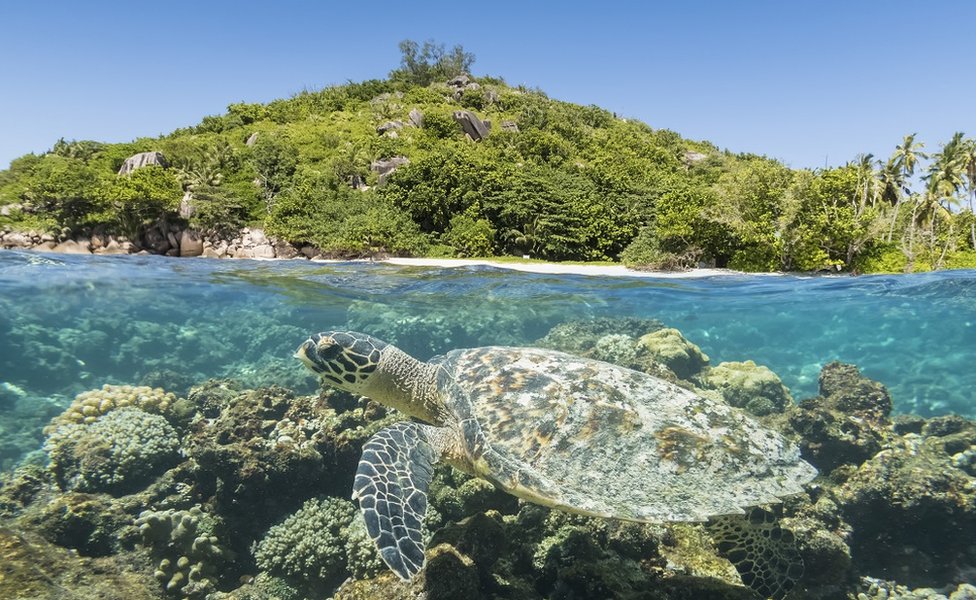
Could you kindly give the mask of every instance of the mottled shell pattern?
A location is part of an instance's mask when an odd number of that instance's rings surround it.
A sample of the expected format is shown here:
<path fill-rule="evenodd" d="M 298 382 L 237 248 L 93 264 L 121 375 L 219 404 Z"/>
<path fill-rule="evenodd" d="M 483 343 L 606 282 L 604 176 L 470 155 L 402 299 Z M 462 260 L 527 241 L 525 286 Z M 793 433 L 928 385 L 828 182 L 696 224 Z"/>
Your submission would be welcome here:
<path fill-rule="evenodd" d="M 817 473 L 790 443 L 735 408 L 696 395 L 667 381 L 636 371 L 559 352 L 532 348 L 485 347 L 451 352 L 432 361 L 442 366 L 439 384 L 445 405 L 459 417 L 465 448 L 477 474 L 528 500 L 580 514 L 653 522 L 700 521 L 716 515 L 741 514 L 746 507 L 777 501 L 780 497 L 798 493 Z"/>

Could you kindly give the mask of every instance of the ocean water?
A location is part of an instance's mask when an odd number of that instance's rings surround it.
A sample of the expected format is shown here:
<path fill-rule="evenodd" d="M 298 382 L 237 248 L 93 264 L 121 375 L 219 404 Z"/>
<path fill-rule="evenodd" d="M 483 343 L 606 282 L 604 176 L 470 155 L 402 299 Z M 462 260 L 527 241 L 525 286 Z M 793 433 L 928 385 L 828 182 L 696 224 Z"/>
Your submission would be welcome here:
<path fill-rule="evenodd" d="M 650 317 L 677 329 L 709 355 L 712 362 L 752 360 L 777 372 L 797 400 L 816 394 L 819 368 L 833 360 L 855 363 L 868 376 L 889 386 L 897 411 L 929 416 L 954 412 L 976 416 L 976 270 L 902 276 L 818 277 L 732 275 L 695 279 L 626 278 L 530 274 L 484 267 L 422 268 L 358 262 L 334 263 L 183 260 L 158 257 L 91 257 L 0 251 L 0 393 L 24 403 L 36 402 L 64 408 L 75 394 L 110 383 L 163 385 L 178 392 L 210 377 L 235 378 L 250 386 L 277 384 L 307 393 L 316 383 L 290 354 L 309 333 L 331 328 L 353 328 L 381 337 L 422 358 L 458 347 L 493 344 L 530 345 L 559 323 L 603 317 Z M 5 417 L 0 395 L 0 425 Z"/>

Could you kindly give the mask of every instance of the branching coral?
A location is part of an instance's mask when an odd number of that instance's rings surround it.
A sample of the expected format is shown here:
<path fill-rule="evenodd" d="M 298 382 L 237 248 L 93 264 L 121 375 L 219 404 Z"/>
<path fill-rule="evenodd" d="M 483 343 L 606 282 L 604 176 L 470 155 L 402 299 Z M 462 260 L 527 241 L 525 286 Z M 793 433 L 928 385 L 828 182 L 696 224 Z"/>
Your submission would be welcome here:
<path fill-rule="evenodd" d="M 214 519 L 197 506 L 187 510 L 144 511 L 135 522 L 143 543 L 159 561 L 155 573 L 156 578 L 161 582 L 167 592 L 177 597 L 191 599 L 202 598 L 214 590 L 214 586 L 219 567 L 230 558 L 215 535 L 216 523 Z"/>
<path fill-rule="evenodd" d="M 272 527 L 254 549 L 255 561 L 261 569 L 271 574 L 302 581 L 304 585 L 314 588 L 335 581 L 348 569 L 358 576 L 368 576 L 383 570 L 372 541 L 367 534 L 355 507 L 351 502 L 337 498 L 327 497 L 307 501 L 303 507 L 280 523 Z"/>

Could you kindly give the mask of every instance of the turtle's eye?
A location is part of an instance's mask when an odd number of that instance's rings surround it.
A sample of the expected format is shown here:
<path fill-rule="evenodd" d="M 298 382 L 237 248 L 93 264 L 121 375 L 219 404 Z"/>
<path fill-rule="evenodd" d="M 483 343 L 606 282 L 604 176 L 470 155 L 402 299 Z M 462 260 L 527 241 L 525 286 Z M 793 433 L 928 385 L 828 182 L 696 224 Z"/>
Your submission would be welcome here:
<path fill-rule="evenodd" d="M 359 392 L 371 373 L 375 370 L 380 358 L 381 349 L 385 344 L 366 335 L 347 332 L 323 332 L 310 336 L 294 355 L 313 371 L 317 373 L 328 383 L 349 391 Z"/>

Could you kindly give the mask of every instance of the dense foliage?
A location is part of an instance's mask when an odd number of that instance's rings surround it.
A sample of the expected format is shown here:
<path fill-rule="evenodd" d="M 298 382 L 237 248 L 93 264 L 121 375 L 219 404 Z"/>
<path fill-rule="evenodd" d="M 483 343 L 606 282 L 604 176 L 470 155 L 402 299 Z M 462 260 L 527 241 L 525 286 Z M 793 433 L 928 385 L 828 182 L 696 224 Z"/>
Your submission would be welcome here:
<path fill-rule="evenodd" d="M 554 260 L 620 260 L 637 266 L 679 268 L 703 263 L 753 271 L 786 270 L 914 270 L 976 264 L 976 220 L 971 212 L 976 178 L 976 143 L 959 133 L 929 158 L 913 136 L 907 136 L 887 162 L 863 156 L 844 166 L 819 170 L 794 170 L 766 157 L 733 154 L 596 108 L 552 100 L 539 90 L 508 86 L 496 77 L 466 78 L 475 57 L 461 48 L 402 42 L 402 63 L 388 78 L 330 87 L 265 104 L 232 103 L 225 114 L 205 117 L 200 124 L 163 136 L 119 144 L 59 140 L 47 154 L 18 157 L 0 177 L 0 227 L 47 230 L 64 237 L 104 230 L 138 241 L 142 230 L 158 221 L 182 221 L 197 229 L 233 231 L 246 224 L 262 224 L 270 234 L 297 244 L 312 244 L 337 257 L 383 253 L 447 256 L 515 255 Z M 116 175 L 125 158 L 142 151 L 161 151 L 170 167 L 143 167 L 127 175 Z M 458 122 L 455 111 L 467 111 L 490 124 L 488 137 L 474 142 Z M 382 167 L 393 158 L 396 169 Z"/>

